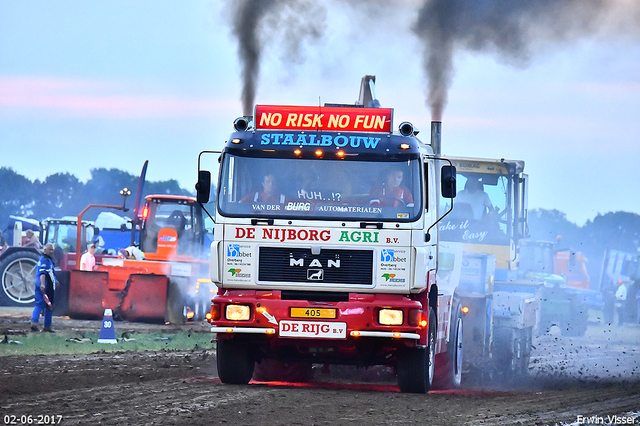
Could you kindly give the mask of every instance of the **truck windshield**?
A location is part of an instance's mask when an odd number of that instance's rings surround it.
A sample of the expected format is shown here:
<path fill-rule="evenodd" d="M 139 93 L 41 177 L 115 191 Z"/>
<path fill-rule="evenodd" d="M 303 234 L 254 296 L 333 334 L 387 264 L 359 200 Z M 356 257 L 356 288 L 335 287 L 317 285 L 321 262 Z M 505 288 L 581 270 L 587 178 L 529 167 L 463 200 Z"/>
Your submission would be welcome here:
<path fill-rule="evenodd" d="M 153 199 L 148 204 L 149 210 L 143 226 L 141 244 L 141 249 L 145 252 L 157 253 L 157 248 L 159 231 L 163 228 L 170 228 L 175 230 L 178 238 L 177 253 L 183 255 L 188 255 L 201 256 L 203 251 L 202 244 L 199 240 L 202 234 L 201 230 L 203 225 L 200 216 L 196 213 L 194 204 L 189 204 L 182 202 L 173 202 L 169 200 Z"/>
<path fill-rule="evenodd" d="M 264 158 L 244 157 L 227 154 L 224 158 L 218 197 L 218 208 L 221 214 L 228 216 L 243 217 L 294 218 L 316 219 L 396 221 L 413 221 L 419 217 L 422 204 L 419 159 L 412 159 L 396 162 L 355 161 L 343 160 L 313 160 L 293 158 Z"/>
<path fill-rule="evenodd" d="M 505 245 L 509 244 L 507 224 L 510 218 L 510 213 L 513 209 L 512 202 L 508 196 L 510 183 L 506 176 L 475 173 L 458 172 L 456 181 L 457 185 L 457 195 L 454 202 L 452 211 L 439 226 L 442 240 L 447 241 L 452 241 L 470 243 Z M 449 208 L 449 199 L 441 199 L 443 211 Z"/>

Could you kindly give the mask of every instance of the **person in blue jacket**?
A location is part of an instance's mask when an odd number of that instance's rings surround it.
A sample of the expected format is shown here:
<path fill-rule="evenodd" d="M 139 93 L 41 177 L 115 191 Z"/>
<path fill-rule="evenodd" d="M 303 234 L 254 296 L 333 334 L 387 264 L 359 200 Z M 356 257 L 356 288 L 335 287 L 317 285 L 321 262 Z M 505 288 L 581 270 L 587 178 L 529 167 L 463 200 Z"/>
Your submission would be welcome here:
<path fill-rule="evenodd" d="M 31 319 L 31 331 L 38 331 L 39 319 L 44 310 L 44 327 L 42 331 L 54 333 L 55 331 L 52 327 L 53 307 L 56 281 L 53 258 L 54 248 L 53 244 L 47 243 L 38 262 L 36 271 L 35 288 L 35 304 Z"/>

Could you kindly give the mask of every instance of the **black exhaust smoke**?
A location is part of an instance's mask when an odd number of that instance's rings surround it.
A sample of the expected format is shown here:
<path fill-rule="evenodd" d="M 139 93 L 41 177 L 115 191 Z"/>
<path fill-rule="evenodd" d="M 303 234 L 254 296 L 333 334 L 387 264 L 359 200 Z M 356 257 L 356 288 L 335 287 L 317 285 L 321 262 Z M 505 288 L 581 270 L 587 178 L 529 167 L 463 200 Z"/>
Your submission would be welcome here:
<path fill-rule="evenodd" d="M 454 74 L 453 53 L 460 50 L 493 54 L 500 62 L 526 68 L 536 50 L 541 51 L 564 44 L 571 44 L 587 36 L 640 38 L 640 2 L 633 0 L 547 0 L 525 1 L 499 0 L 424 0 L 418 5 L 417 16 L 411 29 L 423 43 L 423 66 L 427 83 L 427 103 L 430 108 L 432 120 L 441 120 Z M 242 70 L 242 93 L 243 115 L 252 116 L 261 61 L 267 44 L 284 48 L 280 59 L 288 64 L 303 63 L 302 44 L 305 39 L 312 41 L 319 39 L 324 31 L 328 4 L 340 13 L 359 14 L 366 19 L 355 19 L 364 31 L 379 31 L 390 14 L 385 12 L 386 8 L 411 8 L 412 2 L 400 2 L 352 0 L 344 2 L 318 2 L 314 0 L 227 0 L 228 9 L 232 11 L 232 35 L 238 39 L 238 53 Z"/>
<path fill-rule="evenodd" d="M 301 46 L 304 38 L 319 39 L 322 35 L 325 25 L 326 13 L 323 7 L 316 2 L 308 0 L 229 0 L 227 3 L 233 12 L 232 21 L 232 34 L 238 39 L 238 55 L 241 64 L 243 116 L 253 116 L 253 109 L 263 50 L 267 41 L 274 41 L 277 45 L 285 47 L 281 57 L 282 62 L 293 64 L 305 61 Z M 279 36 L 281 40 L 274 40 Z"/>
<path fill-rule="evenodd" d="M 590 35 L 612 36 L 629 35 L 636 40 L 640 34 L 640 2 L 619 0 L 547 0 L 525 1 L 497 0 L 425 0 L 418 12 L 418 18 L 412 30 L 424 42 L 423 61 L 424 70 L 428 81 L 427 103 L 431 110 L 432 120 L 441 120 L 447 101 L 447 92 L 452 83 L 454 49 L 494 54 L 499 61 L 524 68 L 529 64 L 534 50 L 564 43 L 568 44 Z"/>

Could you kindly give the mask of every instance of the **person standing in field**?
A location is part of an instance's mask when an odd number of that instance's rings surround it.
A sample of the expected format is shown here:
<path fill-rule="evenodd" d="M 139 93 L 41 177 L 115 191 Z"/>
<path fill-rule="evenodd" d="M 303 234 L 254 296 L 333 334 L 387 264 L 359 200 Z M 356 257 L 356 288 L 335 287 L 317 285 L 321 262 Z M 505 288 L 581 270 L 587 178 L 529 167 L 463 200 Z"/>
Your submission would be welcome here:
<path fill-rule="evenodd" d="M 42 313 L 44 317 L 44 327 L 42 331 L 54 333 L 55 331 L 52 327 L 53 307 L 55 292 L 56 280 L 54 267 L 54 263 L 52 257 L 54 251 L 54 247 L 52 243 L 47 243 L 39 260 L 36 268 L 35 291 L 35 304 L 31 319 L 31 331 L 38 331 L 39 319 Z"/>
<path fill-rule="evenodd" d="M 96 263 L 95 258 L 96 245 L 93 243 L 88 246 L 88 250 L 82 255 L 80 263 L 80 270 L 85 271 L 93 271 Z"/>

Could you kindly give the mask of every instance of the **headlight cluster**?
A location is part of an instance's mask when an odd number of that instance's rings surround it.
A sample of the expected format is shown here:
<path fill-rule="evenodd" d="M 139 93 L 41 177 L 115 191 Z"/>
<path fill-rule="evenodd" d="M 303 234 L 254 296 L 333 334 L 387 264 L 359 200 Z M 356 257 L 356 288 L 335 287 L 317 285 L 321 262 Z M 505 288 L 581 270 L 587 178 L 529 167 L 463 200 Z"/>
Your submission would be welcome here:
<path fill-rule="evenodd" d="M 404 315 L 402 310 L 394 309 L 383 309 L 385 308 L 379 310 L 378 315 L 378 322 L 382 325 L 402 325 L 404 321 Z"/>
<path fill-rule="evenodd" d="M 245 305 L 230 304 L 226 305 L 225 312 L 225 319 L 233 321 L 246 321 L 250 320 L 251 316 L 251 311 L 249 306 Z"/>

